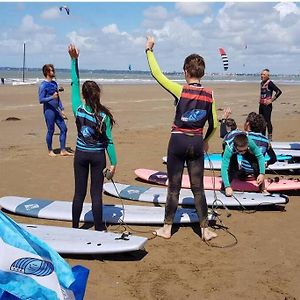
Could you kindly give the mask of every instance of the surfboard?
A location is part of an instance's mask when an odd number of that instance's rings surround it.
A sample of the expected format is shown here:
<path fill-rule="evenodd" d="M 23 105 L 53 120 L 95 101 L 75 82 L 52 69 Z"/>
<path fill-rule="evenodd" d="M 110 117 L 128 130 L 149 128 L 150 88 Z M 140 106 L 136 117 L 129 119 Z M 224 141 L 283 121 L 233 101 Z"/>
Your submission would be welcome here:
<path fill-rule="evenodd" d="M 300 142 L 296 142 L 292 141 L 294 142 L 271 142 L 271 144 L 274 150 L 275 149 L 279 149 L 296 150 L 300 150 Z"/>
<path fill-rule="evenodd" d="M 293 158 L 299 158 L 300 156 L 300 150 L 283 149 L 274 149 L 274 151 L 277 156 L 277 157 L 281 155 L 284 156 L 291 156 Z"/>
<path fill-rule="evenodd" d="M 58 201 L 12 196 L 6 196 L 1 198 L 0 199 L 0 206 L 8 211 L 13 212 L 19 215 L 40 218 L 57 220 L 72 221 L 72 202 L 66 201 Z M 165 211 L 164 207 L 143 206 L 125 205 L 113 205 L 103 205 L 103 222 L 115 224 L 121 223 L 123 222 L 127 224 L 163 224 Z M 190 223 L 199 222 L 199 219 L 195 209 L 190 208 L 178 208 L 174 218 L 174 223 Z M 85 222 L 93 222 L 93 217 L 91 209 L 91 203 L 84 203 L 80 221 Z M 215 216 L 210 212 L 208 216 L 209 220 L 215 220 Z"/>
<path fill-rule="evenodd" d="M 271 179 L 266 179 L 265 184 L 267 191 L 272 192 L 284 191 L 291 190 L 300 190 L 300 181 L 296 179 L 281 179 L 277 182 Z M 146 181 L 162 185 L 168 185 L 168 180 L 166 172 L 159 171 L 147 169 L 136 169 L 135 174 L 140 178 Z M 256 192 L 260 190 L 255 180 L 250 180 L 244 181 L 237 179 L 232 179 L 231 186 L 234 190 L 241 191 Z M 204 189 L 213 190 L 222 190 L 222 181 L 221 177 L 204 176 L 203 183 L 204 181 Z M 182 188 L 190 188 L 190 183 L 188 175 L 183 175 L 182 182 Z"/>
<path fill-rule="evenodd" d="M 272 194 L 268 195 L 259 193 L 235 192 L 234 197 L 227 197 L 220 191 L 205 190 L 206 200 L 208 206 L 220 206 L 223 204 L 228 207 L 233 206 L 254 206 L 263 205 L 286 204 L 289 200 L 286 195 L 278 194 Z M 137 186 L 118 183 L 105 183 L 103 186 L 105 192 L 113 196 L 129 200 L 163 204 L 166 203 L 167 195 L 167 188 L 157 187 Z M 194 197 L 190 189 L 181 189 L 179 197 L 179 204 L 188 205 L 194 205 Z"/>
<path fill-rule="evenodd" d="M 279 161 L 271 165 L 269 165 L 266 169 L 266 171 L 272 172 L 273 171 L 280 171 L 299 170 L 300 168 L 300 163 L 291 163 L 283 161 Z M 217 170 L 221 170 L 222 161 L 221 156 L 219 160 L 215 157 L 211 160 L 205 159 L 204 162 L 204 168 L 210 170 L 212 169 Z M 167 156 L 163 157 L 163 162 L 167 162 Z M 299 150 L 294 150 L 297 151 Z"/>
<path fill-rule="evenodd" d="M 45 242 L 58 252 L 62 254 L 104 254 L 119 253 L 139 250 L 144 248 L 145 243 L 147 242 L 147 238 L 133 235 L 101 231 L 78 229 L 54 226 L 27 224 L 18 224 L 21 226 L 27 231 Z"/>

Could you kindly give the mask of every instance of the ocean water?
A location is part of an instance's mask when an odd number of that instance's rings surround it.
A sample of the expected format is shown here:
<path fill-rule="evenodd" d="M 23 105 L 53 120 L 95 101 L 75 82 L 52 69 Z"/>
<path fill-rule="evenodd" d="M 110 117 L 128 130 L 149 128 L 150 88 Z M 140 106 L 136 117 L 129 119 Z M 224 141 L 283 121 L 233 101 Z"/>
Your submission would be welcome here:
<path fill-rule="evenodd" d="M 155 82 L 149 71 L 134 71 L 112 70 L 80 70 L 80 78 L 81 82 L 87 80 L 93 80 L 101 84 L 154 84 Z M 221 74 L 206 74 L 202 81 L 222 82 L 224 83 L 229 82 L 260 82 L 260 74 L 245 74 L 223 73 Z M 21 69 L 0 68 L 0 77 L 5 79 L 5 84 L 11 84 L 14 82 L 22 81 L 23 74 Z M 273 74 L 272 79 L 278 84 L 300 84 L 300 75 L 277 75 Z M 40 69 L 25 69 L 25 81 L 32 81 L 41 82 L 44 78 Z M 70 69 L 56 69 L 56 79 L 58 83 L 70 83 Z M 174 72 L 172 73 L 164 73 L 170 79 L 181 83 L 185 82 L 183 73 L 179 72 L 179 73 Z"/>

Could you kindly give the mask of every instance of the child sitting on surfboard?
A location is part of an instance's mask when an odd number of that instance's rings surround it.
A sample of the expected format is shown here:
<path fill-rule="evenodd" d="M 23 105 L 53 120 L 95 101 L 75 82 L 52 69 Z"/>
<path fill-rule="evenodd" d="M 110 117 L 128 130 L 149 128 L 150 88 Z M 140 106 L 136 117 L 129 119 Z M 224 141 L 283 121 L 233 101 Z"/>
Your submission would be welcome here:
<path fill-rule="evenodd" d="M 166 89 L 173 96 L 175 96 L 176 112 L 168 148 L 168 153 L 167 168 L 169 184 L 165 212 L 164 226 L 155 232 L 156 235 L 165 238 L 170 238 L 173 221 L 178 204 L 179 196 L 184 165 L 186 162 L 191 184 L 191 189 L 194 195 L 195 207 L 199 216 L 202 238 L 204 240 L 209 240 L 217 236 L 215 232 L 211 231 L 208 227 L 208 209 L 203 184 L 204 162 L 204 151 L 208 151 L 208 142 L 217 127 L 217 121 L 215 105 L 212 91 L 203 87 L 199 82 L 204 75 L 205 67 L 204 59 L 199 54 L 192 54 L 185 58 L 183 67 L 185 78 L 187 83 L 183 86 L 170 80 L 162 73 L 153 53 L 154 41 L 154 37 L 147 37 L 145 49 L 148 62 L 152 75 L 160 85 Z M 208 122 L 208 128 L 203 139 L 203 128 L 206 122 Z"/>
<path fill-rule="evenodd" d="M 72 224 L 73 228 L 78 228 L 83 205 L 87 190 L 87 185 L 89 170 L 91 173 L 91 186 L 90 191 L 92 202 L 92 210 L 95 227 L 95 230 L 99 231 L 104 229 L 102 218 L 102 196 L 104 177 L 103 173 L 106 167 L 106 160 L 105 151 L 107 151 L 111 166 L 109 167 L 110 179 L 114 175 L 117 161 L 111 130 L 115 122 L 112 114 L 100 101 L 101 92 L 100 88 L 96 82 L 88 80 L 83 83 L 82 87 L 83 103 L 80 97 L 80 86 L 78 66 L 78 62 L 79 52 L 75 45 L 69 45 L 68 50 L 71 60 L 71 78 L 72 82 L 71 87 L 72 110 L 76 118 L 77 134 L 78 132 L 74 162 L 75 190 L 72 209 Z"/>
<path fill-rule="evenodd" d="M 234 130 L 228 134 L 225 138 L 225 144 L 226 144 L 222 159 L 221 174 L 225 191 L 226 196 L 233 196 L 233 191 L 230 184 L 233 178 L 238 178 L 241 176 L 239 167 L 237 159 L 237 155 L 240 154 L 246 158 L 250 155 L 254 155 L 256 157 L 258 164 L 258 168 L 255 168 L 254 175 L 259 186 L 261 191 L 265 191 L 264 179 L 265 169 L 265 159 L 260 149 L 251 138 L 248 137 L 247 134 L 238 130 Z"/>

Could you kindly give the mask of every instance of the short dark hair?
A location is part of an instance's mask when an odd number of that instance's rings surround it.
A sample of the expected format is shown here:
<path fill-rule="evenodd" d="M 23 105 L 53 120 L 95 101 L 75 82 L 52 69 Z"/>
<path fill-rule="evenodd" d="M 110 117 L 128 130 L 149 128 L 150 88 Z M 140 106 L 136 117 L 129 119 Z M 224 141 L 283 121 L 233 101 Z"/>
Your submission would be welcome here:
<path fill-rule="evenodd" d="M 231 131 L 237 129 L 237 126 L 235 120 L 231 118 L 227 118 L 225 122 L 226 127 L 229 127 Z"/>
<path fill-rule="evenodd" d="M 185 58 L 185 59 L 183 67 L 183 70 L 188 72 L 187 73 L 192 77 L 195 78 L 201 78 L 204 76 L 205 70 L 205 62 L 203 57 L 197 54 L 192 54 Z"/>
<path fill-rule="evenodd" d="M 44 77 L 47 77 L 47 75 L 50 69 L 52 69 L 55 73 L 55 69 L 53 64 L 45 64 L 42 68 L 42 70 Z"/>
<path fill-rule="evenodd" d="M 246 122 L 250 122 L 254 120 L 256 115 L 258 114 L 255 112 L 250 112 L 247 117 L 246 120 Z"/>
<path fill-rule="evenodd" d="M 242 133 L 239 134 L 235 136 L 233 141 L 234 145 L 235 148 L 239 147 L 239 148 L 243 147 L 248 146 L 248 138 L 246 134 L 242 132 Z"/>

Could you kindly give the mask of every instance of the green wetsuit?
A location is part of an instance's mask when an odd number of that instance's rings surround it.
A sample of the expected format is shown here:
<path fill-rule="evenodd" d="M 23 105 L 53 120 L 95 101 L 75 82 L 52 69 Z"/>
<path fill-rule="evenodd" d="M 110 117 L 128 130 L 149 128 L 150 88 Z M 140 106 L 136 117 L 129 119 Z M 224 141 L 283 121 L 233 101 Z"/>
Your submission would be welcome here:
<path fill-rule="evenodd" d="M 231 146 L 227 145 L 226 144 L 225 150 L 223 154 L 221 170 L 221 175 L 225 188 L 230 187 L 230 182 L 228 172 L 231 156 L 238 153 L 234 151 L 233 146 L 233 141 Z M 261 151 L 260 149 L 251 138 L 248 138 L 248 149 L 255 155 L 258 161 L 260 174 L 265 174 L 265 161 L 264 156 Z"/>

